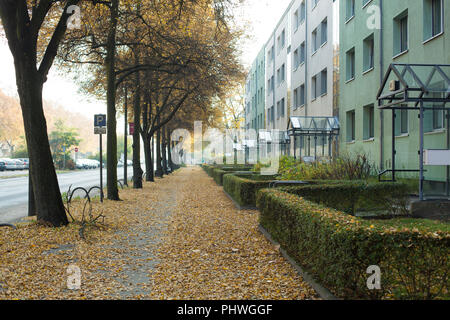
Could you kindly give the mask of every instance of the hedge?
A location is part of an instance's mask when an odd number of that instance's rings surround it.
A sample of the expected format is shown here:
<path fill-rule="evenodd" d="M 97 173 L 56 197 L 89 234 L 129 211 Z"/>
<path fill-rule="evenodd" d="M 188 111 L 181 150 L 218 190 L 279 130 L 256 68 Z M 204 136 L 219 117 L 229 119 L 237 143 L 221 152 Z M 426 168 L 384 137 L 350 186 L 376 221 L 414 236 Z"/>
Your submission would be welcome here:
<path fill-rule="evenodd" d="M 354 215 L 359 209 L 375 211 L 380 210 L 388 214 L 407 214 L 407 204 L 409 188 L 405 183 L 369 183 L 361 181 L 353 182 L 349 181 L 340 183 L 332 182 L 325 182 L 322 184 L 314 184 L 302 186 L 290 187 L 282 187 L 282 191 L 295 194 L 309 200 Z"/>
<path fill-rule="evenodd" d="M 244 207 L 256 207 L 256 192 L 261 189 L 269 187 L 270 182 L 271 182 L 276 178 L 273 176 L 262 176 L 258 175 L 246 176 L 231 174 L 225 174 L 223 177 L 223 185 L 224 189 L 236 202 L 239 206 Z"/>
<path fill-rule="evenodd" d="M 295 195 L 276 189 L 266 189 L 258 192 L 257 205 L 261 212 L 260 223 L 287 252 L 290 256 L 337 296 L 346 299 L 449 299 L 449 276 L 450 233 L 449 226 L 442 223 L 426 221 L 422 224 L 433 224 L 420 227 L 421 221 L 407 219 L 376 220 L 371 222 L 348 215 L 334 209 L 328 208 Z M 379 266 L 381 270 L 381 290 L 368 290 L 367 285 L 368 276 L 367 268 L 373 265 Z"/>

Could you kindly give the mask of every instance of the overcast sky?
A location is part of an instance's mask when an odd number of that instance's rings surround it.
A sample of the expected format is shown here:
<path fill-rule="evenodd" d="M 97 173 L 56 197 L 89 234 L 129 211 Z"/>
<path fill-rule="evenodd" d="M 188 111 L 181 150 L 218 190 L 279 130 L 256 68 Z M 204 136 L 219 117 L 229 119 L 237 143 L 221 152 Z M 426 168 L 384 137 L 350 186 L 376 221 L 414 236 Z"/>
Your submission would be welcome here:
<path fill-rule="evenodd" d="M 289 4 L 291 0 L 246 0 L 246 4 L 236 11 L 236 19 L 240 24 L 245 25 L 247 30 L 251 37 L 251 41 L 246 41 L 242 46 L 242 61 L 247 68 L 250 65 L 265 42 L 268 40 L 269 36 Z M 82 113 L 90 118 L 97 113 L 106 113 L 106 107 L 105 103 L 79 94 L 77 85 L 69 78 L 58 74 L 58 70 L 53 68 L 44 87 L 44 99 L 57 102 L 67 109 Z M 0 88 L 9 95 L 16 96 L 17 94 L 15 80 L 14 67 L 12 57 L 6 42 L 4 39 L 0 39 Z M 118 128 L 123 128 L 120 124 Z"/>

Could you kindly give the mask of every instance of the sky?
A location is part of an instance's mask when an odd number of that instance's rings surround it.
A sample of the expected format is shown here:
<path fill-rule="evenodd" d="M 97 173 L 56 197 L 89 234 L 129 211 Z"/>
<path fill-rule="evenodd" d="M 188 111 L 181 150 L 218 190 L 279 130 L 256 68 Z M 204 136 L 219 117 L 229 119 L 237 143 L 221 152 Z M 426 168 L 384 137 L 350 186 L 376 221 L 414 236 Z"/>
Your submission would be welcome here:
<path fill-rule="evenodd" d="M 235 17 L 239 24 L 245 27 L 251 39 L 242 44 L 241 48 L 242 54 L 242 61 L 245 67 L 249 67 L 256 56 L 269 37 L 291 0 L 246 0 L 245 4 L 236 10 Z M 56 102 L 69 110 L 81 113 L 92 119 L 94 114 L 102 113 L 106 113 L 106 103 L 86 96 L 78 92 L 78 87 L 70 77 L 61 75 L 59 70 L 52 68 L 47 81 L 44 86 L 43 96 L 45 100 Z M 5 39 L 0 39 L 0 89 L 10 96 L 17 96 L 13 60 Z M 124 127 L 118 122 L 118 128 Z"/>

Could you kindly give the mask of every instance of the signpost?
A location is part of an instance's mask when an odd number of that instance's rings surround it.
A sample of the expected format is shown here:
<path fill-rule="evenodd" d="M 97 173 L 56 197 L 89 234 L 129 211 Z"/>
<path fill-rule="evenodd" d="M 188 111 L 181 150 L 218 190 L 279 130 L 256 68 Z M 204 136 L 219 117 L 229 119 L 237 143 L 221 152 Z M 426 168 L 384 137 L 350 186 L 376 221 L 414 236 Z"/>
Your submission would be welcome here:
<path fill-rule="evenodd" d="M 134 135 L 134 130 L 135 128 L 134 123 L 129 123 L 129 133 L 130 135 Z"/>
<path fill-rule="evenodd" d="M 94 116 L 94 134 L 98 134 L 99 135 L 100 153 L 100 199 L 102 203 L 104 198 L 103 191 L 103 169 L 102 148 L 102 135 L 107 133 L 106 132 L 106 115 L 100 114 Z"/>

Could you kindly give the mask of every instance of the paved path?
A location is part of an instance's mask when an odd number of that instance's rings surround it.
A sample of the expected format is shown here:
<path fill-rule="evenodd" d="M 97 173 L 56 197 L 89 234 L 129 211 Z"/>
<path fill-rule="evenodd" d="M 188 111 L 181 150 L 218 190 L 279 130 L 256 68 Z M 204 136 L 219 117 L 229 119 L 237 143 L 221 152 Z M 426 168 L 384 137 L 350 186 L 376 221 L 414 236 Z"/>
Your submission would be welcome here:
<path fill-rule="evenodd" d="M 317 299 L 317 294 L 298 274 L 279 252 L 259 231 L 258 210 L 238 211 L 219 186 L 198 167 L 187 167 L 153 183 L 145 183 L 142 190 L 126 189 L 120 192 L 121 202 L 107 201 L 103 204 L 94 203 L 94 214 L 102 213 L 105 217 L 104 225 L 87 229 L 84 240 L 79 237 L 79 225 L 73 224 L 63 228 L 53 229 L 31 224 L 15 230 L 7 228 L 0 229 L 0 299 L 175 299 L 180 300 L 253 299 L 257 300 L 274 299 Z M 82 281 L 80 290 L 67 290 L 67 270 L 70 263 L 81 269 Z"/>

